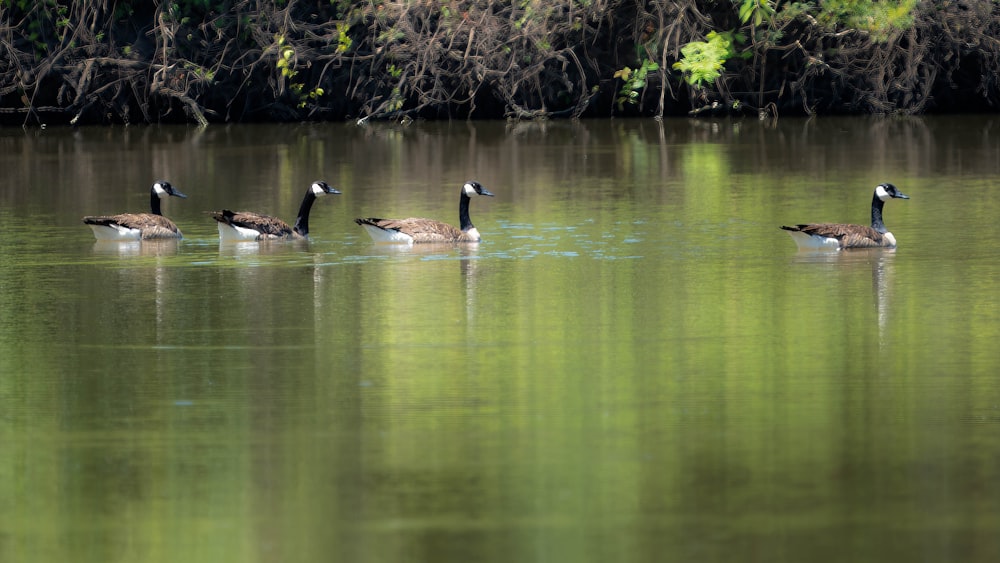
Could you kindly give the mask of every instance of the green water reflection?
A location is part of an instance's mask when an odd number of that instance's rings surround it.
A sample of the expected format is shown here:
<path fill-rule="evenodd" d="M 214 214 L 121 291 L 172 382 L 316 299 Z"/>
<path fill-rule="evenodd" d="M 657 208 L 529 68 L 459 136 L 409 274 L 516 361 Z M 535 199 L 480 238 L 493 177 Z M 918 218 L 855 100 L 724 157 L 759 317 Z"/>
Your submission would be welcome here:
<path fill-rule="evenodd" d="M 671 121 L 415 124 L 409 127 L 330 125 L 0 131 L 0 339 L 0 561 L 81 561 L 994 561 L 1000 559 L 1000 353 L 998 192 L 1000 132 L 996 119 L 977 118 L 747 122 Z M 891 180 L 913 198 L 885 211 L 899 250 L 803 255 L 777 226 L 798 221 L 866 221 L 872 185 Z M 486 241 L 472 248 L 374 246 L 353 217 L 422 215 L 456 222 L 457 190 L 474 177 L 498 196 L 473 203 L 472 216 Z M 221 245 L 207 209 L 254 209 L 292 220 L 304 185 L 322 177 L 344 193 L 314 209 L 310 244 Z M 143 209 L 151 180 L 163 177 L 190 196 L 168 210 L 187 238 L 167 243 L 98 244 L 79 219 L 84 214 Z"/>

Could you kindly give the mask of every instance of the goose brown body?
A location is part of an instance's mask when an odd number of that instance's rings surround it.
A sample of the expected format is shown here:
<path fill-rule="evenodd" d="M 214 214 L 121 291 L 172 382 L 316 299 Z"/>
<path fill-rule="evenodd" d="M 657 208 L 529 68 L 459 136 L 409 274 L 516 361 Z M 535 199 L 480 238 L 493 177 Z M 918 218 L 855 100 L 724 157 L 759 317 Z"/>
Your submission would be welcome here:
<path fill-rule="evenodd" d="M 113 238 L 149 239 L 160 238 L 182 238 L 182 234 L 175 223 L 163 216 L 149 213 L 138 213 L 132 214 L 127 213 L 108 216 L 90 216 L 82 218 L 85 224 L 97 226 L 101 226 L 123 231 L 128 230 L 139 230 L 139 237 L 97 237 L 102 239 Z"/>
<path fill-rule="evenodd" d="M 150 198 L 151 213 L 129 213 L 101 216 L 89 216 L 83 217 L 83 222 L 91 227 L 97 240 L 141 240 L 163 238 L 182 238 L 182 234 L 176 224 L 162 215 L 160 202 L 161 198 L 170 197 L 188 197 L 174 188 L 167 181 L 158 181 L 152 185 Z"/>
<path fill-rule="evenodd" d="M 781 229 L 795 233 L 800 233 L 805 236 L 836 240 L 838 248 L 890 248 L 896 245 L 895 239 L 890 232 L 882 233 L 868 226 L 852 224 L 837 224 L 822 223 L 818 224 L 803 224 L 791 226 L 781 226 Z"/>
<path fill-rule="evenodd" d="M 477 195 L 494 196 L 478 182 L 470 181 L 464 184 L 460 196 L 459 216 L 460 229 L 446 223 L 432 219 L 412 217 L 403 219 L 363 218 L 354 219 L 356 223 L 364 227 L 374 241 L 379 242 L 411 244 L 416 243 L 476 243 L 481 241 L 481 235 L 472 223 L 469 214 L 470 198 Z"/>
<path fill-rule="evenodd" d="M 438 221 L 422 218 L 389 219 L 375 218 L 359 218 L 354 220 L 359 225 L 372 227 L 384 231 L 394 231 L 411 238 L 413 243 L 430 243 L 481 242 L 481 237 L 477 230 L 463 231 L 451 225 Z"/>
<path fill-rule="evenodd" d="M 873 197 L 871 211 L 871 226 L 852 224 L 820 223 L 792 225 L 779 227 L 791 235 L 800 249 L 834 249 L 839 250 L 857 248 L 895 248 L 897 243 L 893 234 L 886 229 L 882 216 L 884 203 L 890 199 L 910 199 L 892 184 L 886 183 L 876 186 Z"/>
<path fill-rule="evenodd" d="M 210 216 L 218 222 L 231 228 L 239 228 L 256 231 L 253 236 L 255 240 L 261 240 L 287 238 L 305 238 L 299 233 L 295 232 L 293 228 L 285 222 L 275 217 L 252 212 L 224 210 L 210 212 Z"/>
<path fill-rule="evenodd" d="M 318 196 L 341 193 L 323 181 L 316 181 L 305 191 L 294 226 L 289 225 L 280 219 L 269 215 L 246 211 L 234 211 L 227 209 L 210 212 L 210 216 L 219 223 L 220 238 L 224 241 L 260 241 L 282 239 L 304 239 L 308 237 L 309 229 L 308 221 L 312 206 Z"/>

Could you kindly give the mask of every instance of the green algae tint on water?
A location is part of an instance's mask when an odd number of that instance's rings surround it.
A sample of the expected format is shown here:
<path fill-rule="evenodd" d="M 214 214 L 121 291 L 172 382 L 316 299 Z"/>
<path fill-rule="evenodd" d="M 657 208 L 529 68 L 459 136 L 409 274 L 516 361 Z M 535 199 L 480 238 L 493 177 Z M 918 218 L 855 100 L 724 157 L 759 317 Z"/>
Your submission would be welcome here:
<path fill-rule="evenodd" d="M 1000 126 L 993 116 L 893 120 L 837 119 L 754 121 L 651 120 L 379 124 L 0 130 L 0 498 L 0 561 L 63 561 L 436 561 L 1000 561 L 1000 290 Z M 780 224 L 868 221 L 873 187 L 890 181 L 912 199 L 887 203 L 884 221 L 900 243 L 896 251 L 801 253 Z M 458 223 L 458 191 L 466 180 L 477 180 L 497 197 L 474 199 L 470 216 L 485 240 L 464 247 L 375 245 L 353 220 L 358 217 L 426 217 Z M 343 192 L 313 207 L 309 243 L 221 244 L 209 211 L 226 208 L 264 212 L 292 222 L 304 188 L 321 179 Z M 149 186 L 161 178 L 189 196 L 163 206 L 185 234 L 180 242 L 97 244 L 82 216 L 147 210 Z"/>

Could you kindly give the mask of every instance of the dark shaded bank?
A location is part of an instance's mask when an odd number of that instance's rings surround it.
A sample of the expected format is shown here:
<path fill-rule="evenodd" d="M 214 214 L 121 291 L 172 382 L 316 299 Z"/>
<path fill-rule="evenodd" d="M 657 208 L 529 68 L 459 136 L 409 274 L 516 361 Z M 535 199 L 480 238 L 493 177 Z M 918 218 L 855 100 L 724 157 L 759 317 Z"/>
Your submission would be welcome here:
<path fill-rule="evenodd" d="M 240 1 L 228 0 L 118 1 L 0 0 L 0 124 L 22 124 L 273 121 L 432 118 L 530 118 L 703 113 L 769 116 L 842 113 L 869 114 L 990 111 L 1000 103 L 1000 4 L 992 1 L 840 0 L 793 2 L 759 0 L 464 0 L 363 1 L 331 0 Z"/>

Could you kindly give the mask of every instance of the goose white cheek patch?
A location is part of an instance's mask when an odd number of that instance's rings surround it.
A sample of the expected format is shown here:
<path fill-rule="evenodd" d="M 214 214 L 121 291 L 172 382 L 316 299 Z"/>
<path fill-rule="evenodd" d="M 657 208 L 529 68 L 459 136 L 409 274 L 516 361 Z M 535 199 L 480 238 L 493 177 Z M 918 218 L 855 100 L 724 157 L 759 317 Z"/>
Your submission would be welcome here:
<path fill-rule="evenodd" d="M 887 201 L 892 198 L 882 185 L 877 186 L 875 191 L 876 195 L 879 199 L 883 201 Z"/>

